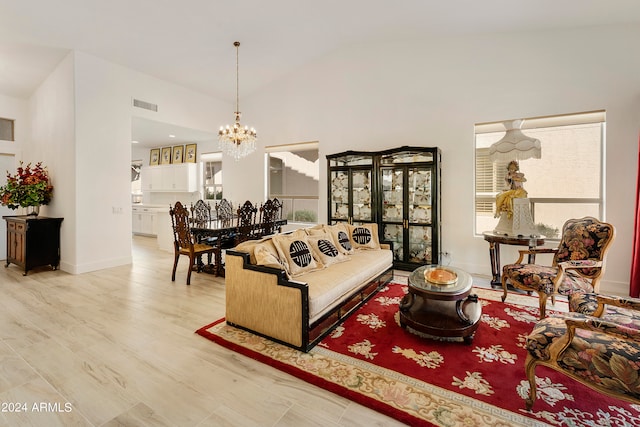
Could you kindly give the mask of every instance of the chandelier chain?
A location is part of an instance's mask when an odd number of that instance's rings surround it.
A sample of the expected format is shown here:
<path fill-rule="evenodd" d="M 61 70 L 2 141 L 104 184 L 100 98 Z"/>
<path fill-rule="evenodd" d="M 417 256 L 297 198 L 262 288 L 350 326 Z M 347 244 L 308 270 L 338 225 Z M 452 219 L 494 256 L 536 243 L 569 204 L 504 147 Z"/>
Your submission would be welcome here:
<path fill-rule="evenodd" d="M 239 50 L 240 42 L 236 41 L 234 45 L 236 48 L 236 107 L 234 124 L 231 126 L 227 125 L 226 128 L 221 126 L 219 132 L 219 146 L 222 151 L 238 160 L 256 150 L 257 133 L 254 128 L 250 128 L 247 126 L 243 127 L 240 122 L 239 95 Z"/>
<path fill-rule="evenodd" d="M 239 50 L 240 42 L 237 41 L 233 43 L 236 48 L 236 112 L 238 115 L 240 111 L 239 106 Z"/>

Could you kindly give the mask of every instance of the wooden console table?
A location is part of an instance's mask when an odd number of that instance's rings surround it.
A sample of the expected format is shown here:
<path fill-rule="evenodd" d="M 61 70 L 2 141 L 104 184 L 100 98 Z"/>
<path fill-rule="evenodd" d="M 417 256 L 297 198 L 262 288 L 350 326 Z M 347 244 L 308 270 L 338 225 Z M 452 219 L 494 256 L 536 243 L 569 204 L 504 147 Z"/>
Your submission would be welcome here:
<path fill-rule="evenodd" d="M 500 244 L 523 246 L 527 246 L 530 250 L 538 246 L 544 245 L 545 241 L 545 236 L 539 236 L 532 238 L 528 236 L 509 236 L 493 232 L 483 232 L 484 240 L 488 241 L 490 246 L 489 248 L 492 274 L 491 287 L 502 287 L 501 278 L 500 253 Z M 535 263 L 535 255 L 529 255 L 528 260 L 529 263 Z"/>
<path fill-rule="evenodd" d="M 27 275 L 28 271 L 38 266 L 50 265 L 55 271 L 58 267 L 60 260 L 60 228 L 63 218 L 51 218 L 25 215 L 27 216 L 3 216 L 7 224 L 7 252 L 6 267 L 13 263 L 25 269 L 23 275 Z"/>

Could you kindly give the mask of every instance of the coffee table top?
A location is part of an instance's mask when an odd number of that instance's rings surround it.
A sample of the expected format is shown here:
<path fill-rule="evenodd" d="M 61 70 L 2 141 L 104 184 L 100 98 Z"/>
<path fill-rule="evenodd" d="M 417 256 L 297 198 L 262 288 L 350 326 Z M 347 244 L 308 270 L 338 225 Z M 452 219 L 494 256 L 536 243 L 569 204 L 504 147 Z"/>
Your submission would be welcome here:
<path fill-rule="evenodd" d="M 449 297 L 452 299 L 457 296 L 464 295 L 470 291 L 472 286 L 472 279 L 470 274 L 458 268 L 438 265 L 425 265 L 416 269 L 409 275 L 408 282 L 409 286 L 420 293 L 428 294 L 434 297 L 437 295 L 441 297 L 437 299 Z M 443 284 L 430 282 L 425 279 L 425 271 L 429 271 L 433 269 L 443 269 L 445 273 L 442 282 L 447 282 L 451 275 L 457 275 L 457 279 L 455 283 L 447 284 Z"/>

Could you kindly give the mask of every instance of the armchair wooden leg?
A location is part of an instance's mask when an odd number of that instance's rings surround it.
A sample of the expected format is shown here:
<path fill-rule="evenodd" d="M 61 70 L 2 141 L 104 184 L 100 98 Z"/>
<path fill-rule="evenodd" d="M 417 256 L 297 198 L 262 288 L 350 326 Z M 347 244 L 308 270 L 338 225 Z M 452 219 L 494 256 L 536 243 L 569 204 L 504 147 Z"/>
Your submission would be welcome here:
<path fill-rule="evenodd" d="M 507 296 L 508 290 L 506 280 L 507 282 L 507 277 L 503 274 L 501 279 L 503 291 L 503 294 L 501 298 L 503 303 L 505 301 Z"/>
<path fill-rule="evenodd" d="M 535 402 L 537 395 L 536 383 L 535 378 L 535 370 L 536 364 L 535 358 L 527 361 L 525 368 L 526 375 L 530 386 L 529 397 L 525 399 L 526 406 L 527 410 L 531 410 Z"/>
<path fill-rule="evenodd" d="M 546 305 L 548 296 L 546 293 L 542 292 L 538 292 L 539 298 L 539 303 L 540 319 L 544 319 L 546 316 Z"/>

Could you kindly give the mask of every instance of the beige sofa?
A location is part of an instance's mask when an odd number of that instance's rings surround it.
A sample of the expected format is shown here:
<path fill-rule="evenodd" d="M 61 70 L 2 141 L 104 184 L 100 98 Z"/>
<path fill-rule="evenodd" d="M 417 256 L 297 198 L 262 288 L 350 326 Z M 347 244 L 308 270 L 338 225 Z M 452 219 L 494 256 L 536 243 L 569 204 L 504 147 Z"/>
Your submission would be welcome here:
<path fill-rule="evenodd" d="M 230 324 L 303 351 L 308 351 L 347 317 L 393 278 L 393 258 L 390 244 L 378 243 L 378 232 L 375 223 L 356 226 L 343 224 L 332 226 L 318 226 L 281 235 L 276 235 L 257 241 L 244 242 L 235 248 L 226 252 L 226 322 Z"/>

